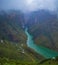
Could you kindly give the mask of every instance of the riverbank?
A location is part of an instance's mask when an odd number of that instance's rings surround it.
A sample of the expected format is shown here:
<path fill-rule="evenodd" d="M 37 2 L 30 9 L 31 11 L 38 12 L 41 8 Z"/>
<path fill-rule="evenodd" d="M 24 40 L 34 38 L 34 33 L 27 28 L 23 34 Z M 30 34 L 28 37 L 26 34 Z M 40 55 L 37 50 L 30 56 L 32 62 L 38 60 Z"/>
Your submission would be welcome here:
<path fill-rule="evenodd" d="M 32 35 L 31 36 L 28 32 L 28 29 L 26 27 L 25 32 L 27 36 L 27 46 L 34 50 L 35 51 L 39 54 L 46 58 L 46 59 L 51 58 L 58 56 L 58 52 L 52 50 L 48 48 L 41 46 L 35 44 L 32 38 L 33 38 Z"/>

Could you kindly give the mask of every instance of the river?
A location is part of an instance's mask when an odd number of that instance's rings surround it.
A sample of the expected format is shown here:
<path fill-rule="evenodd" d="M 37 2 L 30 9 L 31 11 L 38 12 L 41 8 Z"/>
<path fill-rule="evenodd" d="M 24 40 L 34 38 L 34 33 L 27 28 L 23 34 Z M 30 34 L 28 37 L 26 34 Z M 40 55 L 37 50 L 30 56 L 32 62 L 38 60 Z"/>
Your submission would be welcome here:
<path fill-rule="evenodd" d="M 34 50 L 36 52 L 41 55 L 47 59 L 48 58 L 52 58 L 58 56 L 58 52 L 57 52 L 45 47 L 37 45 L 38 44 L 34 43 L 32 35 L 31 36 L 28 32 L 28 29 L 26 27 L 25 32 L 27 36 L 27 46 Z"/>

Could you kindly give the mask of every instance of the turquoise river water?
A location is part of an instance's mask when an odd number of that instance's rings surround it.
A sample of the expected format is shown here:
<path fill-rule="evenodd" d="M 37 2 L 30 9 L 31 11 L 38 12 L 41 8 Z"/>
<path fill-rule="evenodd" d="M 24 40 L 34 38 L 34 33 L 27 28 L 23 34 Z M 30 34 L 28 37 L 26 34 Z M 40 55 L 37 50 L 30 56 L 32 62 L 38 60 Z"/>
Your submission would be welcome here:
<path fill-rule="evenodd" d="M 27 36 L 27 46 L 29 47 L 39 54 L 46 58 L 52 58 L 58 56 L 58 52 L 52 50 L 48 48 L 41 46 L 35 44 L 37 43 L 34 43 L 32 35 L 31 36 L 28 32 L 28 29 L 26 27 L 25 32 Z"/>

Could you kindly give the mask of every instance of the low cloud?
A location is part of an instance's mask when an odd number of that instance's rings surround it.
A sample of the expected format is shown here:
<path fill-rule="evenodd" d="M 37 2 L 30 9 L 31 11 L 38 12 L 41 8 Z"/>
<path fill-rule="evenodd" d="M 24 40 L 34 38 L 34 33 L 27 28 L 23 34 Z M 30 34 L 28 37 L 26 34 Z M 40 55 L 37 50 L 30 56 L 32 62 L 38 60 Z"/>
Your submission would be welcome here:
<path fill-rule="evenodd" d="M 56 10 L 56 7 L 55 0 L 34 0 L 32 4 L 28 5 L 29 4 L 25 1 L 27 0 L 0 0 L 0 9 L 8 10 L 9 9 L 19 9 L 23 11 L 32 11 L 40 9 L 47 9 L 52 11 Z"/>

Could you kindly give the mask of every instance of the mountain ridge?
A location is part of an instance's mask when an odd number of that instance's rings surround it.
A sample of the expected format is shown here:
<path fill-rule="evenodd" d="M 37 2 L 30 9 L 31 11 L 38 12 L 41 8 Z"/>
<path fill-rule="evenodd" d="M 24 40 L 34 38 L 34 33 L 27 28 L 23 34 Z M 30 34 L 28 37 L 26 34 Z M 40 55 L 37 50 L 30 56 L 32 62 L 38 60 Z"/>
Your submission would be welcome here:
<path fill-rule="evenodd" d="M 58 50 L 58 44 L 57 46 L 58 42 L 57 43 L 58 37 L 57 38 L 58 33 L 58 22 L 57 15 L 55 13 L 51 14 L 51 12 L 45 10 L 42 10 L 38 11 L 31 13 L 28 21 L 26 25 L 27 25 L 29 29 L 29 33 L 33 35 L 35 43 L 39 45 L 41 45 L 49 48 L 53 50 L 58 51 L 57 48 Z"/>

